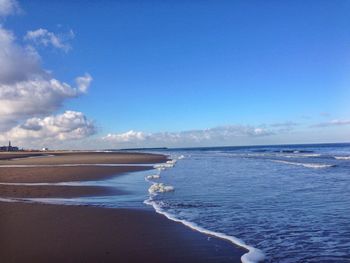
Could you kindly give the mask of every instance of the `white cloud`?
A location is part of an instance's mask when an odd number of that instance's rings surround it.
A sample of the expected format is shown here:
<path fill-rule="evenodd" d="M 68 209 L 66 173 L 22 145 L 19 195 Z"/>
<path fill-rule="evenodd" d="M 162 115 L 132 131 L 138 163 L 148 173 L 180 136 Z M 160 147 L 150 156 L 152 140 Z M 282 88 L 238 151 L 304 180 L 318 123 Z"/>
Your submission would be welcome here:
<path fill-rule="evenodd" d="M 42 68 L 40 62 L 41 58 L 33 48 L 24 47 L 16 44 L 14 34 L 0 26 L 0 131 L 7 130 L 26 118 L 35 117 L 40 117 L 46 114 L 50 114 L 59 109 L 66 100 L 70 98 L 74 98 L 86 92 L 93 78 L 88 74 L 75 78 L 77 88 L 53 78 L 49 73 Z"/>
<path fill-rule="evenodd" d="M 15 14 L 20 12 L 20 8 L 16 0 L 0 0 L 0 17 L 3 17 Z"/>
<path fill-rule="evenodd" d="M 47 30 L 48 29 L 39 28 L 39 29 L 32 31 L 28 31 L 25 36 L 24 39 L 28 41 L 30 41 L 37 45 L 42 45 L 46 47 L 51 46 L 55 48 L 64 50 L 65 52 L 70 51 L 71 47 L 68 41 L 74 38 L 74 33 L 71 29 L 68 33 L 58 35 L 54 33 Z"/>
<path fill-rule="evenodd" d="M 33 143 L 33 140 L 45 141 L 56 140 L 65 140 L 80 139 L 92 135 L 97 131 L 92 121 L 89 121 L 84 114 L 80 112 L 71 111 L 67 111 L 62 114 L 44 117 L 45 118 L 36 118 L 38 117 L 31 118 L 24 122 L 24 124 L 16 126 L 7 132 L 0 135 L 1 140 L 5 141 L 9 138 L 16 141 L 27 141 L 30 139 Z"/>
<path fill-rule="evenodd" d="M 83 76 L 79 77 L 76 78 L 76 83 L 78 88 L 80 92 L 85 93 L 86 93 L 89 86 L 92 81 L 92 77 L 87 73 Z"/>
<path fill-rule="evenodd" d="M 48 74 L 41 68 L 40 63 L 40 57 L 36 51 L 32 48 L 28 47 L 23 47 L 15 43 L 15 36 L 11 31 L 7 30 L 0 24 L 0 84 L 8 84 L 13 83 L 18 81 L 22 81 L 37 76 L 44 76 Z"/>
<path fill-rule="evenodd" d="M 108 142 L 116 146 L 123 146 L 127 145 L 128 147 L 139 146 L 165 146 L 163 145 L 170 146 L 193 145 L 207 144 L 205 145 L 214 144 L 230 143 L 233 141 L 243 139 L 270 135 L 274 133 L 263 128 L 257 127 L 238 125 L 233 125 L 231 126 L 224 126 L 200 130 L 194 130 L 175 132 L 167 132 L 147 133 L 139 131 L 133 131 L 133 130 L 123 133 L 109 134 L 101 139 L 106 142 Z"/>
<path fill-rule="evenodd" d="M 108 134 L 107 136 L 103 137 L 103 139 L 108 141 L 123 142 L 127 142 L 144 141 L 146 138 L 146 134 L 142 132 L 138 132 L 131 130 L 129 131 L 124 133 L 116 134 Z"/>

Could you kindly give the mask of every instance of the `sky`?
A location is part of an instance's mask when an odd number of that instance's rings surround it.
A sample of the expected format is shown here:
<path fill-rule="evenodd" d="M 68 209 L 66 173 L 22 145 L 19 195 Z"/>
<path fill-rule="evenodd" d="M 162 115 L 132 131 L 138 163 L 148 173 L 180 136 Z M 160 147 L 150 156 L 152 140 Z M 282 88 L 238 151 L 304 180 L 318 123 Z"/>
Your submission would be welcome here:
<path fill-rule="evenodd" d="M 0 0 L 0 145 L 10 140 L 18 146 L 28 148 L 81 149 L 102 149 L 136 147 L 179 147 L 344 142 L 350 142 L 350 2 L 346 0 L 293 1 L 259 0 L 226 1 L 184 0 L 116 1 Z"/>

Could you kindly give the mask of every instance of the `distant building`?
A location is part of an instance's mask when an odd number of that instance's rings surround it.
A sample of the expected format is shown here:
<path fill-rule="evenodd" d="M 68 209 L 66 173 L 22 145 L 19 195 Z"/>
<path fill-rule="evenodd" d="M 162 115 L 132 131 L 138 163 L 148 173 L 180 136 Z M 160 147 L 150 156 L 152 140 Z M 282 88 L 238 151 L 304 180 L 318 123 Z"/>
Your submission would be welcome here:
<path fill-rule="evenodd" d="M 0 151 L 8 151 L 6 152 L 15 151 L 19 151 L 19 148 L 15 146 L 13 146 L 12 147 L 11 142 L 10 140 L 8 146 L 2 146 L 0 147 Z"/>
<path fill-rule="evenodd" d="M 49 149 L 45 147 L 41 149 L 43 150 L 41 151 L 48 151 Z"/>

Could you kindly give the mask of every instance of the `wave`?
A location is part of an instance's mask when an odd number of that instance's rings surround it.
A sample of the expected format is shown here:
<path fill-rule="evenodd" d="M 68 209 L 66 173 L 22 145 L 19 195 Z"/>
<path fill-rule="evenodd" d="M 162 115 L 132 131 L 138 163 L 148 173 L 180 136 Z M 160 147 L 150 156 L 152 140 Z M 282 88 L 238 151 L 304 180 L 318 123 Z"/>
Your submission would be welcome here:
<path fill-rule="evenodd" d="M 307 150 L 296 150 L 290 149 L 292 150 L 276 150 L 273 152 L 282 153 L 312 153 L 315 151 Z"/>
<path fill-rule="evenodd" d="M 273 160 L 274 162 L 287 164 L 291 165 L 302 166 L 308 168 L 318 169 L 325 168 L 335 167 L 337 165 L 327 164 L 322 164 L 310 163 L 306 163 L 292 162 L 280 160 Z"/>
<path fill-rule="evenodd" d="M 202 233 L 208 235 L 216 237 L 222 239 L 227 240 L 234 244 L 244 248 L 248 250 L 248 253 L 244 254 L 241 258 L 242 263 L 254 263 L 258 262 L 263 261 L 265 257 L 264 253 L 260 250 L 251 246 L 247 245 L 244 241 L 235 237 L 227 235 L 223 233 L 208 230 L 192 222 L 185 220 L 179 219 L 172 215 L 164 211 L 159 204 L 157 204 L 151 197 L 143 202 L 153 207 L 157 213 L 164 215 L 167 218 L 171 220 L 182 224 L 194 230 Z"/>
<path fill-rule="evenodd" d="M 350 160 L 350 156 L 334 156 L 335 159 L 340 160 Z"/>

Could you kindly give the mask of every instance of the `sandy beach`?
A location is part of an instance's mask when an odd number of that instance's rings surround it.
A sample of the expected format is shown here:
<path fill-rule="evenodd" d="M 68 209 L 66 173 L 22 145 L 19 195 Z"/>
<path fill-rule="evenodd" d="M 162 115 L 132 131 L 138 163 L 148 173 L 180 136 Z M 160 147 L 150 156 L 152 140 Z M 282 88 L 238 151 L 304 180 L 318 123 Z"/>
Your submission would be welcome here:
<path fill-rule="evenodd" d="M 147 211 L 120 209 L 32 204 L 16 203 L 0 203 L 1 216 L 0 221 L 0 253 L 1 263 L 42 262 L 239 262 L 243 250 L 235 247 L 231 244 L 225 241 L 207 236 L 191 230 L 180 224 L 172 222 L 152 211 Z"/>
<path fill-rule="evenodd" d="M 178 223 L 171 221 L 149 209 L 141 210 L 104 208 L 83 206 L 49 205 L 18 202 L 0 202 L 0 254 L 1 262 L 160 262 L 240 262 L 240 258 L 245 251 L 224 240 L 208 236 L 192 230 Z M 168 158 L 162 155 L 123 153 L 70 152 L 51 153 L 46 157 L 38 157 L 28 158 L 18 159 L 18 155 L 12 155 L 0 154 L 0 183 L 53 183 L 71 181 L 97 180 L 120 175 L 130 172 L 151 169 L 151 163 L 165 162 Z M 14 185 L 2 184 L 0 188 L 0 197 L 4 198 L 9 197 L 21 198 L 32 197 L 70 197 L 129 194 L 115 187 L 87 186 L 35 185 Z M 92 166 L 97 163 L 104 164 L 130 164 L 130 166 Z M 43 167 L 12 167 L 8 165 L 47 165 Z M 49 165 L 78 164 L 83 166 L 49 166 Z M 133 166 L 133 164 L 145 164 L 141 166 Z"/>

